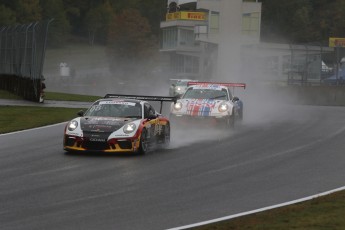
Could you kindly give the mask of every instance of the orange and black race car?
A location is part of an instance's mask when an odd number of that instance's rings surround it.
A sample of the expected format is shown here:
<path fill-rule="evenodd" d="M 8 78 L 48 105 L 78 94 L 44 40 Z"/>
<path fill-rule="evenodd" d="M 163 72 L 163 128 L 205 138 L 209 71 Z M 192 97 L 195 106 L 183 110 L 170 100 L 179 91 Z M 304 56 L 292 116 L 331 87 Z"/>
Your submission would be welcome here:
<path fill-rule="evenodd" d="M 149 96 L 130 95 L 108 94 L 105 97 L 94 102 L 88 110 L 78 112 L 79 117 L 75 118 L 67 123 L 64 132 L 63 149 L 68 152 L 78 151 L 93 152 L 103 152 L 110 153 L 123 152 L 144 154 L 154 146 L 168 147 L 170 140 L 170 123 L 167 117 L 163 116 L 161 113 L 163 102 L 176 102 L 175 97 Z M 156 101 L 160 102 L 160 112 L 157 112 L 154 108 L 148 101 Z"/>

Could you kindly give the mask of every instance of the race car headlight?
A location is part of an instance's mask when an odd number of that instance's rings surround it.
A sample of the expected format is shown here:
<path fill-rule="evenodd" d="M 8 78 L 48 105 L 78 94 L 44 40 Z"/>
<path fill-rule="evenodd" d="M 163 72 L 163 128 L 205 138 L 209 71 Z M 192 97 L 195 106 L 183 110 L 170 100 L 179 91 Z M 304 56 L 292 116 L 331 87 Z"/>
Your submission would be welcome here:
<path fill-rule="evenodd" d="M 133 123 L 129 123 L 127 124 L 123 127 L 123 129 L 124 133 L 128 134 L 132 132 L 136 129 L 136 125 Z"/>
<path fill-rule="evenodd" d="M 180 91 L 183 89 L 181 87 L 176 87 L 178 88 L 175 90 Z"/>
<path fill-rule="evenodd" d="M 229 106 L 227 104 L 223 103 L 221 103 L 218 108 L 219 112 L 224 112 L 228 110 Z"/>
<path fill-rule="evenodd" d="M 178 102 L 174 104 L 174 109 L 176 110 L 180 110 L 182 107 L 182 103 L 180 102 Z"/>
<path fill-rule="evenodd" d="M 78 122 L 76 120 L 72 120 L 68 125 L 68 130 L 70 131 L 74 131 L 78 126 Z"/>

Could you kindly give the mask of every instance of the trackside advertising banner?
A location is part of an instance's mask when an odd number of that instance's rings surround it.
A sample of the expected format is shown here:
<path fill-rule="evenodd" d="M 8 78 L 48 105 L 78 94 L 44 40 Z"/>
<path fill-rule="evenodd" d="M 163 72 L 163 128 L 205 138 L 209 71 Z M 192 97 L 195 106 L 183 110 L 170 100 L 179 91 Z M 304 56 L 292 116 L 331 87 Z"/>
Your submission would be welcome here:
<path fill-rule="evenodd" d="M 329 47 L 345 47 L 345 38 L 331 38 L 333 37 L 329 38 Z"/>

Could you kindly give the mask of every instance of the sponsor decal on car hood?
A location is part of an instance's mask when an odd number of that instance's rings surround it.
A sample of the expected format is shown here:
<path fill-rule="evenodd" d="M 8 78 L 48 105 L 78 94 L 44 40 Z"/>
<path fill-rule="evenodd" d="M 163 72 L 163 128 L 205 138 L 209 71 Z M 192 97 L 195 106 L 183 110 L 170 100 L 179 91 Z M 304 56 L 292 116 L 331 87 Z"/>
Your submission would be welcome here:
<path fill-rule="evenodd" d="M 99 117 L 84 117 L 80 119 L 81 127 L 82 131 L 93 132 L 113 132 L 119 129 L 125 125 L 127 123 L 133 120 L 134 119 L 124 118 L 119 118 Z"/>
<path fill-rule="evenodd" d="M 210 116 L 211 111 L 215 108 L 216 102 L 216 100 L 212 99 L 193 99 L 187 101 L 187 114 L 191 115 L 192 116 Z"/>

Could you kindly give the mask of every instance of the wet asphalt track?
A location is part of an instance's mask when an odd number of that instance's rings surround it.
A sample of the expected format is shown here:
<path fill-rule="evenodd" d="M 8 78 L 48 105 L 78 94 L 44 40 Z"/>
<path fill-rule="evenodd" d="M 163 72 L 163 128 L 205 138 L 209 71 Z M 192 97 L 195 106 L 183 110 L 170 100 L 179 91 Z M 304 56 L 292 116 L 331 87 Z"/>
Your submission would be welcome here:
<path fill-rule="evenodd" d="M 144 156 L 106 155 L 67 155 L 62 149 L 63 124 L 0 136 L 0 230 L 41 229 L 60 230 L 74 229 L 115 229 L 128 230 L 137 229 L 160 230 L 194 223 L 260 208 L 300 198 L 344 186 L 345 164 L 345 123 L 343 107 L 326 107 L 281 105 L 269 106 L 258 112 L 253 112 L 254 104 L 248 103 L 244 123 L 226 134 L 215 131 L 184 129 L 173 129 L 171 147 L 167 150 L 157 150 Z"/>

